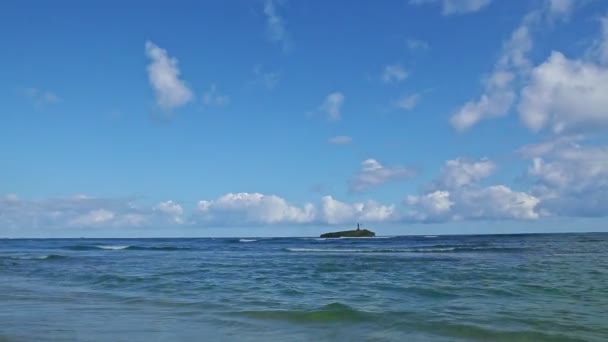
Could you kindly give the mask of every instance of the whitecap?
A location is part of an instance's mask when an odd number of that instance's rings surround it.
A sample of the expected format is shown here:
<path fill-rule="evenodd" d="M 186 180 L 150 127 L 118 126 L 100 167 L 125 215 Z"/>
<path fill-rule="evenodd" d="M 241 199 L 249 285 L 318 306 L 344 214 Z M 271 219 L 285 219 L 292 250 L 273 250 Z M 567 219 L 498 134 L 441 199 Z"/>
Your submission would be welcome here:
<path fill-rule="evenodd" d="M 455 251 L 456 249 L 456 247 L 436 247 L 424 248 L 425 247 L 421 248 L 413 249 L 414 252 L 420 252 L 424 253 L 426 252 L 430 253 L 435 252 L 444 252 Z"/>
<path fill-rule="evenodd" d="M 287 251 L 292 252 L 317 252 L 324 253 L 322 252 L 335 253 L 350 253 L 365 252 L 365 250 L 357 249 L 328 249 L 308 248 L 286 248 Z"/>
<path fill-rule="evenodd" d="M 253 239 L 240 239 L 239 242 L 255 242 L 259 240 Z"/>
<path fill-rule="evenodd" d="M 102 245 L 98 246 L 94 246 L 97 248 L 107 250 L 121 250 L 126 249 L 130 247 L 129 245 Z"/>

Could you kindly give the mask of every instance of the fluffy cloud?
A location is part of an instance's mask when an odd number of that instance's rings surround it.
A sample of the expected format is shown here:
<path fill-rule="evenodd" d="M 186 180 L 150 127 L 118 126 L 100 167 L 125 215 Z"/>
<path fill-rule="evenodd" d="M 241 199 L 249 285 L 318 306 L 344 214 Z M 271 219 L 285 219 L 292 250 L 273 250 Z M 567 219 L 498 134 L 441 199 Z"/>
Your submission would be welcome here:
<path fill-rule="evenodd" d="M 120 227 L 137 226 L 151 222 L 152 215 L 151 211 L 137 207 L 129 199 L 113 199 L 95 198 L 81 195 L 63 198 L 53 198 L 41 200 L 20 199 L 12 194 L 11 196 L 0 197 L 0 227 L 7 227 L 14 230 L 36 228 L 64 228 L 74 227 L 78 228 L 91 227 Z"/>
<path fill-rule="evenodd" d="M 180 224 L 184 223 L 183 214 L 184 212 L 182 207 L 178 204 L 171 200 L 167 201 L 161 202 L 154 207 L 154 210 L 163 214 L 167 216 L 172 222 Z"/>
<path fill-rule="evenodd" d="M 212 84 L 208 90 L 203 94 L 203 104 L 207 106 L 213 106 L 220 107 L 226 105 L 230 103 L 230 98 L 226 95 L 221 94 L 217 89 L 216 85 Z"/>
<path fill-rule="evenodd" d="M 308 203 L 301 207 L 291 205 L 283 198 L 273 195 L 266 195 L 258 193 L 230 193 L 211 201 L 202 200 L 198 202 L 197 210 L 198 218 L 204 222 L 208 222 L 214 224 L 227 224 L 231 223 L 240 224 L 268 224 L 291 223 L 308 223 L 314 221 L 315 217 L 314 205 Z"/>
<path fill-rule="evenodd" d="M 520 116 L 525 126 L 534 131 L 538 131 L 548 127 L 554 134 L 571 134 L 575 132 L 597 132 L 608 128 L 608 101 L 605 95 L 608 91 L 608 16 L 601 19 L 601 34 L 590 49 L 587 59 L 570 59 L 563 54 L 555 51 L 541 64 L 531 69 L 528 81 L 522 89 L 518 108 Z"/>
<path fill-rule="evenodd" d="M 148 40 L 145 45 L 145 51 L 146 55 L 151 61 L 147 68 L 149 81 L 155 92 L 156 97 L 156 101 L 159 107 L 165 110 L 171 110 L 182 106 L 193 100 L 193 93 L 185 82 L 179 78 L 180 72 L 177 59 L 169 56 L 166 50 L 161 48 Z"/>
<path fill-rule="evenodd" d="M 341 112 L 343 104 L 345 100 L 345 96 L 340 92 L 333 92 L 326 97 L 324 101 L 320 107 L 320 110 L 327 114 L 328 119 L 331 121 L 337 121 L 341 119 Z"/>
<path fill-rule="evenodd" d="M 84 214 L 76 216 L 68 222 L 68 225 L 73 226 L 92 226 L 107 223 L 115 218 L 115 213 L 111 211 L 104 209 L 95 209 L 97 210 L 92 210 Z"/>
<path fill-rule="evenodd" d="M 485 158 L 475 161 L 471 161 L 460 158 L 446 161 L 438 178 L 434 183 L 434 188 L 449 189 L 455 189 L 475 183 L 491 175 L 496 169 L 495 163 Z"/>
<path fill-rule="evenodd" d="M 415 171 L 411 169 L 403 167 L 387 167 L 383 165 L 375 159 L 367 159 L 361 163 L 361 169 L 357 175 L 350 181 L 350 190 L 354 192 L 364 191 L 391 181 L 401 180 L 413 177 L 415 175 Z"/>
<path fill-rule="evenodd" d="M 573 0 L 548 0 L 549 15 L 555 17 L 567 17 L 572 11 L 575 5 Z"/>
<path fill-rule="evenodd" d="M 349 136 L 336 136 L 331 138 L 327 141 L 331 144 L 338 145 L 344 145 L 349 144 L 352 142 L 352 138 Z"/>
<path fill-rule="evenodd" d="M 276 8 L 277 4 L 275 0 L 266 0 L 264 6 L 264 14 L 266 15 L 267 25 L 267 30 L 269 38 L 272 42 L 281 44 L 284 50 L 288 50 L 292 45 L 289 36 L 285 27 L 285 22 L 283 18 L 279 15 Z"/>
<path fill-rule="evenodd" d="M 487 187 L 473 188 L 457 192 L 455 198 L 457 212 L 456 217 L 465 219 L 469 218 L 480 219 L 522 219 L 527 220 L 540 218 L 535 209 L 540 200 L 536 197 L 526 193 L 515 191 L 503 185 L 496 185 Z"/>
<path fill-rule="evenodd" d="M 494 163 L 486 159 L 475 161 L 467 161 L 463 159 L 448 160 L 438 178 L 430 185 L 431 191 L 418 196 L 407 196 L 406 203 L 409 209 L 406 216 L 409 220 L 424 222 L 439 222 L 455 220 L 496 220 L 507 219 L 528 220 L 537 219 L 541 215 L 535 210 L 541 199 L 527 193 L 515 191 L 504 185 L 483 186 L 478 182 L 491 175 L 496 168 Z"/>
<path fill-rule="evenodd" d="M 349 204 L 334 199 L 330 196 L 324 196 L 321 201 L 318 220 L 327 224 L 346 224 L 358 221 L 369 222 L 383 222 L 394 221 L 399 218 L 395 205 L 383 205 L 373 201 L 362 202 Z"/>
<path fill-rule="evenodd" d="M 473 126 L 482 120 L 504 116 L 509 112 L 516 100 L 518 80 L 527 78 L 530 72 L 531 64 L 528 56 L 534 45 L 532 38 L 531 31 L 539 26 L 569 16 L 574 6 L 573 2 L 569 0 L 546 0 L 544 6 L 527 14 L 523 19 L 521 23 L 512 33 L 510 37 L 503 45 L 501 54 L 490 75 L 483 80 L 483 94 L 476 100 L 468 101 L 451 117 L 450 122 L 456 130 L 465 130 Z"/>
<path fill-rule="evenodd" d="M 412 95 L 407 95 L 402 97 L 395 102 L 395 106 L 400 109 L 408 111 L 414 109 L 418 103 L 420 99 L 420 94 L 410 94 Z"/>
<path fill-rule="evenodd" d="M 394 65 L 387 65 L 384 69 L 382 75 L 382 79 L 384 83 L 398 83 L 404 81 L 408 76 L 408 72 L 400 65 L 396 64 Z"/>
<path fill-rule="evenodd" d="M 553 52 L 546 62 L 533 69 L 528 85 L 523 89 L 519 109 L 522 120 L 529 129 L 537 131 L 547 126 L 555 133 L 569 132 L 579 130 L 608 129 L 608 74 L 608 68 L 591 63 L 578 60 L 570 60 L 558 52 Z"/>
<path fill-rule="evenodd" d="M 483 119 L 504 116 L 509 111 L 516 97 L 513 87 L 513 83 L 517 72 L 520 71 L 528 65 L 527 53 L 531 50 L 533 44 L 529 32 L 529 25 L 526 21 L 513 32 L 510 38 L 503 46 L 503 50 L 500 58 L 490 76 L 483 81 L 484 87 L 484 92 L 478 100 L 465 103 L 461 109 L 451 117 L 450 121 L 453 127 L 459 130 L 464 130 L 473 126 Z"/>
<path fill-rule="evenodd" d="M 608 146 L 585 146 L 578 143 L 579 139 L 569 139 L 561 138 L 555 141 L 528 147 L 524 151 L 524 156 L 532 161 L 528 173 L 534 181 L 533 193 L 541 199 L 541 208 L 551 214 L 561 216 L 608 216 Z"/>
<path fill-rule="evenodd" d="M 431 4 L 440 3 L 442 8 L 442 15 L 451 15 L 460 14 L 471 13 L 479 11 L 489 5 L 493 0 L 410 0 L 410 4 L 416 5 Z"/>
<path fill-rule="evenodd" d="M 416 221 L 440 221 L 448 219 L 448 215 L 454 203 L 450 198 L 450 193 L 447 191 L 440 191 L 436 191 L 419 196 L 408 196 L 406 200 L 407 205 L 413 208 L 413 210 L 410 214 L 410 218 Z"/>
<path fill-rule="evenodd" d="M 399 219 L 397 208 L 393 205 L 383 205 L 373 201 L 350 203 L 341 202 L 330 196 L 322 197 L 320 203 L 316 205 L 307 203 L 300 207 L 290 204 L 284 199 L 275 195 L 266 195 L 258 193 L 229 193 L 215 200 L 209 201 L 199 201 L 196 216 L 197 223 L 211 225 L 237 225 L 241 224 L 248 225 L 266 224 L 270 225 L 285 224 L 321 224 L 325 225 L 348 224 L 358 221 L 369 222 L 389 222 Z"/>

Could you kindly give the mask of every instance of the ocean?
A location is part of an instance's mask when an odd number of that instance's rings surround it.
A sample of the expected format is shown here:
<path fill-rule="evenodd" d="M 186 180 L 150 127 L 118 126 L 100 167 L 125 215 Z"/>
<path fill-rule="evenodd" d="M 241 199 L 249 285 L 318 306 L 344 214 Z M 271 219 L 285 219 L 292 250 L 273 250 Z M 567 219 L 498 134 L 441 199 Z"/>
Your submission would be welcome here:
<path fill-rule="evenodd" d="M 481 235 L 477 236 L 407 236 L 349 239 L 291 238 L 102 239 L 0 239 L 0 341 L 600 341 L 608 341 L 608 233 L 580 234 Z"/>

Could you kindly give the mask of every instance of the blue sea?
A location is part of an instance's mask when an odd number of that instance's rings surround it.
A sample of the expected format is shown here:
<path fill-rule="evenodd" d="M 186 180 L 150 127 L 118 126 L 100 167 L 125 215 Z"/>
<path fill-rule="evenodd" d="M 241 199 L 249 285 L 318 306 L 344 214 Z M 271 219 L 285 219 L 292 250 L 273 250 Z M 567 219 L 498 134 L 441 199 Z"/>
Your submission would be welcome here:
<path fill-rule="evenodd" d="M 0 341 L 600 341 L 608 341 L 608 233 L 463 236 L 421 236 L 344 239 L 295 238 L 105 239 L 0 239 Z"/>

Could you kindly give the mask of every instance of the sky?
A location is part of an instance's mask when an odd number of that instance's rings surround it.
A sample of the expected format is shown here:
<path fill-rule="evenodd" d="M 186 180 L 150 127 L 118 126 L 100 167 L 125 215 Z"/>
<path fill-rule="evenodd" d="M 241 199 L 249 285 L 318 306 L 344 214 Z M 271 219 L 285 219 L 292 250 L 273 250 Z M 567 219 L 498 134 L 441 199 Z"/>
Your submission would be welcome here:
<path fill-rule="evenodd" d="M 382 235 L 608 231 L 608 2 L 599 0 L 438 0 L 346 1 L 238 0 L 124 2 L 60 0 L 51 2 L 10 0 L 0 2 L 0 40 L 3 44 L 0 76 L 0 237 L 308 236 L 354 226 L 358 222 Z"/>

